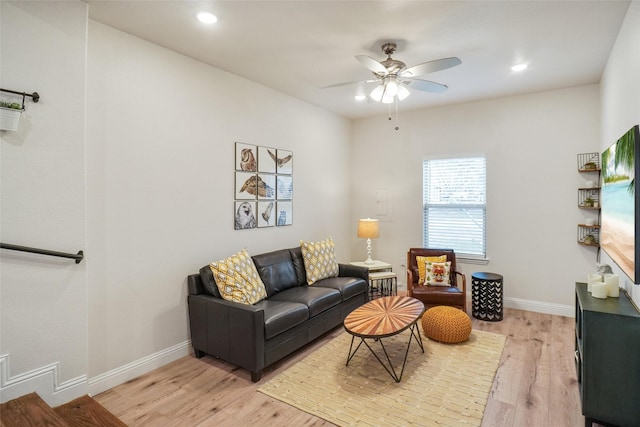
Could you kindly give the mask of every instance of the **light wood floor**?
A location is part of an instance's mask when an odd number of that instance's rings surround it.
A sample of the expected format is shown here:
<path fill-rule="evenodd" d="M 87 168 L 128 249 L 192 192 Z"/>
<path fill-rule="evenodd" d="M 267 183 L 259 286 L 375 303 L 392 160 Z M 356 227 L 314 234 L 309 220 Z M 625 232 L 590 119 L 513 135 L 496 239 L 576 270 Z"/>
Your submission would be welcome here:
<path fill-rule="evenodd" d="M 208 357 L 200 359 L 188 356 L 150 373 L 95 396 L 96 400 L 130 426 L 331 426 L 332 424 L 257 392 L 258 385 L 272 378 L 341 332 L 343 328 L 337 328 L 324 337 L 267 370 L 258 384 L 252 383 L 248 372 L 221 361 Z M 473 319 L 473 328 L 502 334 L 508 337 L 485 411 L 482 426 L 584 427 L 584 418 L 581 414 L 574 362 L 574 318 L 563 317 L 505 308 L 504 320 L 500 322 L 486 322 Z"/>

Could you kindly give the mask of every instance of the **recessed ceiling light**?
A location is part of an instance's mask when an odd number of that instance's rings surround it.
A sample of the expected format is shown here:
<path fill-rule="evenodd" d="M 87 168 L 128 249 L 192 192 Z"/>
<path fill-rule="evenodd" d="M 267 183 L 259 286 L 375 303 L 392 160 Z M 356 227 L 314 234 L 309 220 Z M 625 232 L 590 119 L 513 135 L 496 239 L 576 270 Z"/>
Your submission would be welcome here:
<path fill-rule="evenodd" d="M 365 95 L 359 94 L 361 95 L 356 95 L 355 98 L 356 101 L 364 101 L 366 99 L 366 95 Z"/>
<path fill-rule="evenodd" d="M 201 22 L 207 24 L 212 24 L 217 22 L 217 18 L 215 15 L 210 12 L 205 11 L 201 11 L 196 14 L 197 19 Z"/>
<path fill-rule="evenodd" d="M 522 71 L 528 68 L 528 64 L 524 63 L 520 64 L 518 64 L 511 67 L 511 70 L 516 72 L 521 71 Z"/>

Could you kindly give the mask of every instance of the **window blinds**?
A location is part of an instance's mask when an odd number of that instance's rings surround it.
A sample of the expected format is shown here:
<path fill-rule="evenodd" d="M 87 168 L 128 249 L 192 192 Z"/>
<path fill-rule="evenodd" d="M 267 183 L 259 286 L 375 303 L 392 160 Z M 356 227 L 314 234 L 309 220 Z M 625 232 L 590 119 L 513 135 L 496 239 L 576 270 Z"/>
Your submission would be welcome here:
<path fill-rule="evenodd" d="M 436 159 L 424 160 L 423 167 L 423 247 L 432 248 L 454 249 L 459 257 L 486 258 L 486 159 L 482 157 L 466 157 L 464 158 Z"/>

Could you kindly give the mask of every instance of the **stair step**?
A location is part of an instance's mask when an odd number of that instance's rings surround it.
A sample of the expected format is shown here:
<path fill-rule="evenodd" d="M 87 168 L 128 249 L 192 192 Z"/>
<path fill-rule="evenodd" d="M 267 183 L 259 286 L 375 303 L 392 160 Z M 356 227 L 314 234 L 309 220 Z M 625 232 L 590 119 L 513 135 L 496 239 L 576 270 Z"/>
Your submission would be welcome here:
<path fill-rule="evenodd" d="M 92 398 L 86 395 L 52 409 L 37 393 L 31 393 L 0 405 L 0 427 L 127 427 L 125 424 Z"/>
<path fill-rule="evenodd" d="M 124 423 L 96 401 L 90 397 L 86 395 L 65 404 L 55 408 L 55 412 L 65 420 L 68 426 L 73 427 L 99 426 L 102 427 L 128 427 Z"/>
<path fill-rule="evenodd" d="M 20 427 L 35 426 L 58 427 L 66 427 L 69 425 L 41 398 L 35 393 L 31 393 L 24 396 L 12 400 L 0 405 L 0 421 L 3 427 Z"/>

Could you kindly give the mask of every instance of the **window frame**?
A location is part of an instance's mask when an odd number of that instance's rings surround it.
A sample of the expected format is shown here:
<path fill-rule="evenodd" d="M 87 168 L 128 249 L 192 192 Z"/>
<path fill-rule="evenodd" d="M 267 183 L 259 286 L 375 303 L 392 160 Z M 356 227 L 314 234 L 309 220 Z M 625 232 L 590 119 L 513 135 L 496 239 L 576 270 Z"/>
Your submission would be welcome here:
<path fill-rule="evenodd" d="M 422 161 L 422 175 L 423 193 L 422 212 L 423 216 L 422 225 L 422 235 L 423 247 L 428 247 L 427 239 L 428 209 L 437 209 L 438 207 L 443 210 L 453 209 L 458 210 L 466 208 L 477 210 L 481 208 L 483 217 L 482 238 L 482 247 L 483 253 L 470 253 L 459 250 L 455 247 L 443 248 L 446 249 L 453 249 L 456 253 L 456 257 L 460 262 L 476 264 L 487 264 L 489 261 L 487 254 L 487 157 L 485 153 L 469 153 L 467 154 L 448 154 L 437 156 L 432 156 L 424 157 Z M 446 203 L 439 206 L 427 203 L 428 188 L 427 173 L 427 163 L 433 161 L 444 161 L 449 160 L 454 161 L 470 158 L 482 158 L 484 162 L 484 203 Z"/>

